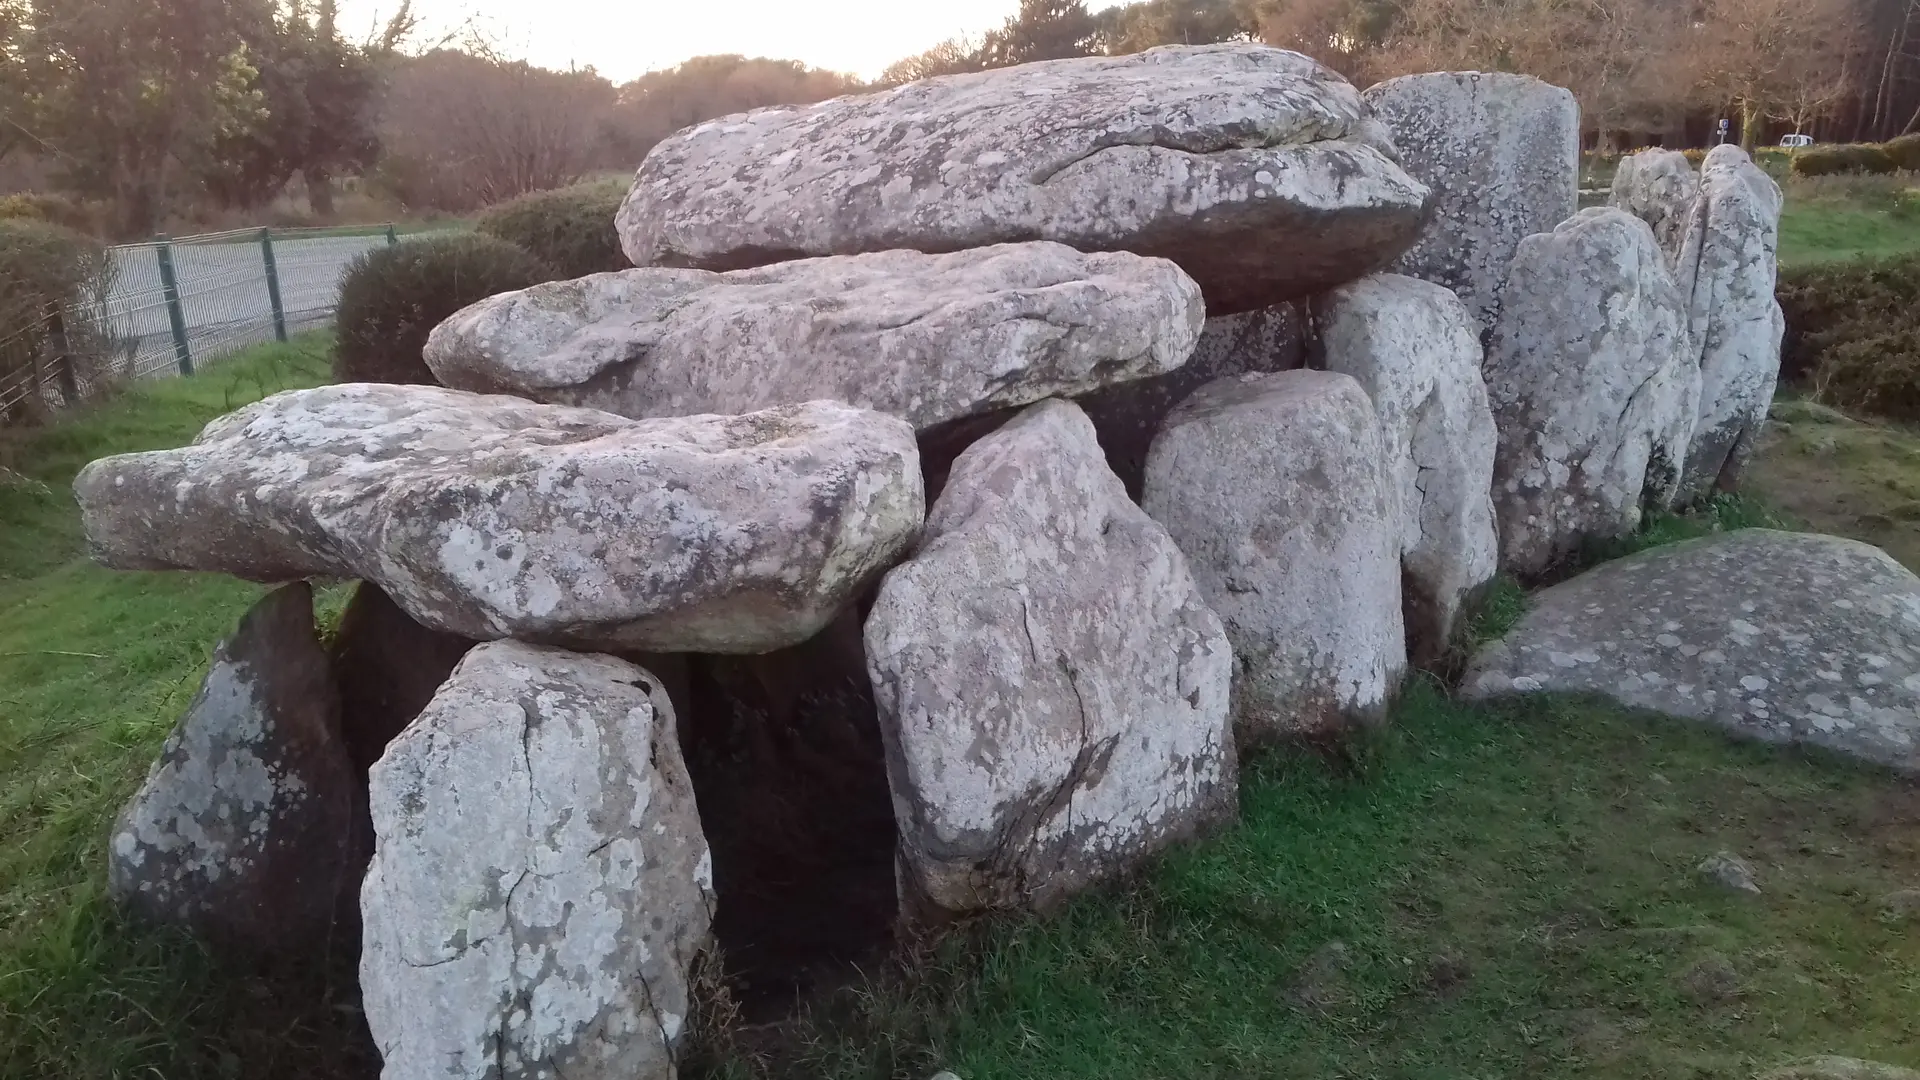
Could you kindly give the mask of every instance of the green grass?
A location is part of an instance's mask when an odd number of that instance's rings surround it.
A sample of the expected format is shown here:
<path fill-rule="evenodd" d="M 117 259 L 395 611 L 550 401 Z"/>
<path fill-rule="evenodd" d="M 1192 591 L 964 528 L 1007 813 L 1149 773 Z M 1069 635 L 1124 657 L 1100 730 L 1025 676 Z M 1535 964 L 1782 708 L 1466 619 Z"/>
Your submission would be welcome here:
<path fill-rule="evenodd" d="M 1920 879 L 1920 793 L 1883 776 L 1814 757 L 1728 742 L 1712 731 L 1577 700 L 1541 700 L 1494 709 L 1460 706 L 1422 682 L 1412 689 L 1362 775 L 1344 774 L 1312 756 L 1283 754 L 1260 761 L 1243 777 L 1243 824 L 1230 834 L 1172 855 L 1129 887 L 1084 897 L 1053 918 L 986 923 L 941 945 L 912 975 L 890 974 L 786 1027 L 738 1032 L 684 1076 L 919 1077 L 946 1067 L 971 1080 L 1289 1077 L 1750 1077 L 1757 1069 L 1800 1054 L 1843 1053 L 1920 1066 L 1920 933 L 1881 916 L 1879 898 Z M 1721 848 L 1740 853 L 1758 865 L 1764 895 L 1744 898 L 1701 882 L 1692 868 Z M 1725 999 L 1689 989 L 1689 970 L 1717 956 L 1738 973 Z M 1333 972 L 1314 960 L 1338 941 L 1348 962 Z"/>
<path fill-rule="evenodd" d="M 261 590 L 219 575 L 113 573 L 87 563 L 68 484 L 80 465 L 101 454 L 169 446 L 188 442 L 207 420 L 278 389 L 318 383 L 326 378 L 328 341 L 317 337 L 250 352 L 195 377 L 144 384 L 44 429 L 11 433 L 2 445 L 14 477 L 0 487 L 0 836 L 0 1018 L 0 1077 L 220 1076 L 220 1064 L 239 1055 L 277 1070 L 249 1075 L 298 1075 L 311 1061 L 339 1062 L 338 1039 L 316 1034 L 340 1026 L 340 1016 L 313 1004 L 329 991 L 328 973 L 298 972 L 270 983 L 216 964 L 190 943 L 122 925 L 103 901 L 104 835 L 111 815 L 138 782 L 163 737 L 191 698 L 215 645 Z"/>
<path fill-rule="evenodd" d="M 1824 1051 L 1920 1065 L 1920 924 L 1883 916 L 1879 898 L 1920 884 L 1920 788 L 1822 756 L 1730 743 L 1714 731 L 1581 700 L 1537 699 L 1493 708 L 1458 704 L 1418 678 L 1397 706 L 1393 725 L 1334 762 L 1298 752 L 1269 755 L 1246 769 L 1240 826 L 1044 918 L 984 920 L 963 928 L 784 1023 L 714 1032 L 682 1072 L 687 1077 L 922 1078 L 944 1066 L 972 1080 L 1278 1077 L 1745 1077 L 1783 1058 Z M 0 1078 L 368 1077 L 375 1071 L 358 1017 L 348 941 L 319 966 L 259 970 L 219 963 L 190 941 L 124 923 L 104 900 L 104 832 L 202 675 L 212 648 L 260 590 L 219 576 L 110 573 L 85 563 L 68 487 L 73 471 L 98 454 L 181 444 L 212 417 L 269 392 L 326 378 L 325 340 L 263 351 L 194 378 L 153 383 L 0 446 L 13 473 L 0 480 L 0 862 Z M 1699 515 L 1655 519 L 1620 552 L 1774 518 L 1760 503 L 1724 499 Z M 1755 861 L 1766 893 L 1742 898 L 1700 883 L 1692 866 L 1722 848 Z M 1525 610 L 1525 593 L 1503 580 L 1482 600 L 1472 638 L 1496 637 Z M 1716 957 L 1736 972 L 1726 996 L 1702 994 L 1687 973 Z"/>
<path fill-rule="evenodd" d="M 1791 266 L 1838 260 L 1895 255 L 1920 250 L 1920 179 L 1911 173 L 1886 176 L 1790 177 L 1782 186 L 1786 197 L 1780 225 L 1779 258 L 1783 265 Z"/>

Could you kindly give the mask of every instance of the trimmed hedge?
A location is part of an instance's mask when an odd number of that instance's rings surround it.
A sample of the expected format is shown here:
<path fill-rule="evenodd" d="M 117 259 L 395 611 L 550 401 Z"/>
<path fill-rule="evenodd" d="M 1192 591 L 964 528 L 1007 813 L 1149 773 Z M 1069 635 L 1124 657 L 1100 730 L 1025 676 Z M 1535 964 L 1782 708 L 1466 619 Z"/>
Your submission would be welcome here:
<path fill-rule="evenodd" d="M 1920 133 L 1900 136 L 1881 145 L 1897 170 L 1920 172 Z"/>
<path fill-rule="evenodd" d="M 1903 420 L 1920 420 L 1920 253 L 1893 258 L 1817 265 L 1781 271 L 1777 294 L 1787 320 L 1782 352 L 1782 380 L 1806 385 L 1826 404 Z"/>
<path fill-rule="evenodd" d="M 567 278 L 631 268 L 621 248 L 614 217 L 628 190 L 622 180 L 584 184 L 526 195 L 488 210 L 477 224 L 480 231 L 523 247 Z"/>
<path fill-rule="evenodd" d="M 1799 150 L 1793 157 L 1792 172 L 1801 176 L 1820 176 L 1853 173 L 1884 174 L 1898 171 L 1900 167 L 1890 150 L 1891 144 L 1834 144 L 1812 146 Z"/>
<path fill-rule="evenodd" d="M 473 232 L 409 239 L 397 245 L 376 248 L 356 258 L 343 276 L 336 316 L 336 342 L 333 368 L 336 381 L 438 384 L 421 356 L 426 339 L 432 328 L 463 307 L 496 294 L 528 287 L 555 278 L 551 269 L 530 253 L 498 238 Z"/>

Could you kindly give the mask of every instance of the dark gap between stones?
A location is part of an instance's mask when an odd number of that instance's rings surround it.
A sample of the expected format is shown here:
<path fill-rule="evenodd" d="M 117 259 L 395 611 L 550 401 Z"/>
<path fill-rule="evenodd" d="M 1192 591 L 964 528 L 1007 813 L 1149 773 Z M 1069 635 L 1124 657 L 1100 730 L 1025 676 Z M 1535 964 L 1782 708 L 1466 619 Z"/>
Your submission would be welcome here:
<path fill-rule="evenodd" d="M 815 639 L 765 656 L 688 655 L 672 658 L 685 671 L 661 675 L 677 704 L 680 737 L 713 861 L 717 906 L 714 929 L 730 994 L 749 1023 L 779 1018 L 801 999 L 853 977 L 856 964 L 884 955 L 891 947 L 898 906 L 894 868 L 896 833 L 873 695 L 865 669 L 858 608 L 846 612 Z"/>

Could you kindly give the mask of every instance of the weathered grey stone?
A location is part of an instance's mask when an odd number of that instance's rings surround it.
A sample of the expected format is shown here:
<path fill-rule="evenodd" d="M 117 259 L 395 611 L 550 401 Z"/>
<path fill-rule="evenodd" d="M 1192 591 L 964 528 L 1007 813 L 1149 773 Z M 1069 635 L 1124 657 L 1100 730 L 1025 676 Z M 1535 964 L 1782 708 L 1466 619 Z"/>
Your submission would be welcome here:
<path fill-rule="evenodd" d="M 1366 90 L 1364 100 L 1391 130 L 1405 168 L 1434 192 L 1432 214 L 1412 248 L 1389 266 L 1390 270 L 1443 284 L 1458 294 L 1485 336 L 1498 316 L 1510 262 L 1523 237 L 1549 231 L 1577 211 L 1578 201 L 1579 108 L 1572 92 L 1525 75 L 1468 71 L 1416 74 L 1387 80 Z"/>
<path fill-rule="evenodd" d="M 1235 815 L 1237 804 L 1236 757 L 1227 713 L 1232 654 L 1218 620 L 1202 601 L 1183 559 L 1163 530 L 1132 503 L 1105 464 L 1091 424 L 1077 407 L 1057 400 L 1036 405 L 962 454 L 928 520 L 926 539 L 916 557 L 887 574 L 866 625 L 866 649 L 888 760 L 910 904 L 922 900 L 948 911 L 1046 904 L 1136 863 L 1163 846 Z"/>
<path fill-rule="evenodd" d="M 1293 303 L 1238 314 L 1208 318 L 1192 356 L 1184 366 L 1169 374 L 1114 386 L 1076 399 L 1092 421 L 1110 466 L 1135 501 L 1139 501 L 1150 446 L 1169 412 L 1201 386 L 1224 376 L 1290 370 L 1303 366 L 1303 316 Z"/>
<path fill-rule="evenodd" d="M 318 574 L 373 580 L 414 620 L 477 640 L 507 637 L 583 646 L 670 651 L 759 652 L 804 640 L 820 629 L 911 542 L 923 515 L 922 483 L 911 429 L 902 421 L 829 401 L 747 414 L 630 421 L 606 413 L 419 386 L 347 384 L 279 394 L 213 422 L 186 448 L 105 458 L 84 468 L 74 484 L 95 558 L 115 568 L 217 570 L 266 581 Z"/>
<path fill-rule="evenodd" d="M 1889 1064 L 1836 1056 L 1819 1056 L 1788 1064 L 1763 1074 L 1758 1080 L 1920 1080 L 1920 1071 Z"/>
<path fill-rule="evenodd" d="M 1244 745 L 1379 719 L 1406 665 L 1400 567 L 1401 532 L 1393 486 L 1374 411 L 1360 385 L 1348 376 L 1318 370 L 1225 378 L 1202 388 L 1171 413 L 1148 458 L 1143 508 L 1166 528 L 1187 559 L 1204 598 L 1224 623 L 1237 660 L 1233 695 L 1237 736 Z"/>
<path fill-rule="evenodd" d="M 1620 159 L 1612 184 L 1609 204 L 1637 216 L 1648 223 L 1671 267 L 1678 271 L 1681 250 L 1692 220 L 1699 191 L 1699 178 L 1682 152 L 1655 148 L 1641 151 Z"/>
<path fill-rule="evenodd" d="M 361 894 L 364 944 L 360 971 L 366 1016 L 390 1080 L 514 1080 L 564 1076 L 578 1080 L 671 1080 L 674 1052 L 689 1014 L 688 969 L 707 942 L 713 904 L 710 858 L 677 741 L 672 706 L 649 672 L 623 661 L 510 642 L 491 642 L 472 649 L 418 720 L 394 741 L 372 772 L 372 807 L 378 845 Z"/>
<path fill-rule="evenodd" d="M 1193 352 L 1205 316 L 1199 288 L 1172 263 L 1125 253 L 1084 254 L 1055 243 L 1025 243 L 934 255 L 905 250 L 811 259 L 725 274 L 685 269 L 638 269 L 540 285 L 492 297 L 458 312 L 434 330 L 424 350 L 428 365 L 450 387 L 602 409 L 633 418 L 743 412 L 822 399 L 837 400 L 907 419 L 919 432 L 948 421 L 1173 371 Z"/>
<path fill-rule="evenodd" d="M 1540 572 L 1590 540 L 1623 536 L 1638 526 L 1644 508 L 1665 508 L 1673 503 L 1700 396 L 1700 371 L 1688 352 L 1683 303 L 1647 224 L 1617 208 L 1589 208 L 1550 232 L 1525 238 L 1514 257 L 1500 318 L 1489 341 L 1483 370 L 1499 434 L 1494 493 L 1504 566 L 1522 575 Z"/>
<path fill-rule="evenodd" d="M 221 943 L 255 951 L 306 948 L 329 926 L 338 899 L 358 881 L 351 840 L 354 773 L 338 735 L 339 705 L 327 657 L 315 633 L 310 587 L 302 581 L 271 592 L 245 614 L 232 635 L 218 646 L 201 688 L 167 740 L 140 790 L 122 810 L 109 843 L 108 883 L 111 894 L 137 914 L 156 922 L 186 927 Z"/>
<path fill-rule="evenodd" d="M 635 264 L 728 270 L 801 257 L 894 249 L 952 251 L 1012 241 L 1053 240 L 1084 250 L 1125 250 L 1172 259 L 1201 284 L 1211 314 L 1230 314 L 1300 297 L 1379 268 L 1402 251 L 1419 227 L 1429 193 L 1394 164 L 1392 144 L 1349 83 L 1305 56 L 1255 44 L 1162 47 L 1129 56 L 1075 58 L 917 81 L 892 90 L 724 117 L 683 130 L 652 148 L 617 219 L 624 249 Z"/>
<path fill-rule="evenodd" d="M 1814 744 L 1908 772 L 1920 771 L 1920 579 L 1875 547 L 1837 537 L 1747 529 L 1660 548 L 1606 564 L 1533 596 L 1531 608 L 1513 630 L 1474 659 L 1464 685 L 1472 697 L 1541 690 L 1597 692 L 1627 704 L 1716 723 L 1738 734 L 1768 741 Z"/>
<path fill-rule="evenodd" d="M 1355 378 L 1372 401 L 1396 494 L 1403 574 L 1403 602 L 1411 659 L 1423 665 L 1441 656 L 1450 644 L 1456 619 L 1472 594 L 1493 579 L 1498 569 L 1498 543 L 1491 492 L 1497 434 L 1481 371 L 1481 348 L 1475 326 L 1460 300 L 1445 287 L 1405 276 L 1380 274 L 1337 289 L 1314 301 L 1315 321 L 1325 369 Z"/>
<path fill-rule="evenodd" d="M 1700 176 L 1699 195 L 1679 258 L 1681 292 L 1688 300 L 1691 346 L 1702 375 L 1702 391 L 1679 498 L 1688 503 L 1736 486 L 1757 447 L 1777 383 L 1785 319 L 1775 296 L 1779 219 L 1783 200 L 1779 186 L 1737 146 L 1721 145 L 1707 154 Z"/>
<path fill-rule="evenodd" d="M 1730 852 L 1720 851 L 1704 859 L 1696 869 L 1700 876 L 1713 884 L 1735 891 L 1758 895 L 1761 891 L 1753 868 L 1748 861 Z"/>

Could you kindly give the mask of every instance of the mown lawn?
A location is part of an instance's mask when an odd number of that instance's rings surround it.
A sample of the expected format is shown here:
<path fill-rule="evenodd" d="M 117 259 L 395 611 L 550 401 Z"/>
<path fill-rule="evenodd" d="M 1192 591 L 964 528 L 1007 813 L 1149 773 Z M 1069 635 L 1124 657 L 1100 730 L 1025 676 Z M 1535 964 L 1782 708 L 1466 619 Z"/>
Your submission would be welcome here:
<path fill-rule="evenodd" d="M 1842 1052 L 1920 1067 L 1920 914 L 1896 915 L 1886 898 L 1920 885 L 1920 787 L 1823 756 L 1734 744 L 1708 729 L 1577 700 L 1536 700 L 1494 708 L 1458 705 L 1428 678 L 1414 681 L 1388 730 L 1334 757 L 1276 754 L 1248 766 L 1240 826 L 1046 918 L 983 921 L 869 966 L 870 978 L 778 1025 L 710 1030 L 683 1076 L 923 1078 L 942 1067 L 971 1080 L 996 1078 L 1471 1077 L 1741 1078 L 1789 1056 Z M 377 1071 L 357 1010 L 349 939 L 333 943 L 331 963 L 268 971 L 218 965 L 190 942 L 123 923 L 104 902 L 104 832 L 197 684 L 213 646 L 260 590 L 215 576 L 112 573 L 86 564 L 67 484 L 78 466 L 98 454 L 184 443 L 209 418 L 271 391 L 324 379 L 326 341 L 310 339 L 185 379 L 149 384 L 51 428 L 1 443 L 0 572 L 0 918 L 0 1078 L 370 1077 Z M 1729 501 L 1707 517 L 1654 521 L 1632 547 L 1764 519 L 1764 507 Z M 1724 848 L 1756 863 L 1764 893 L 1747 898 L 1702 883 L 1694 865 Z M 1512 619 L 1525 599 L 1511 586 L 1499 592 L 1495 623 Z"/>

